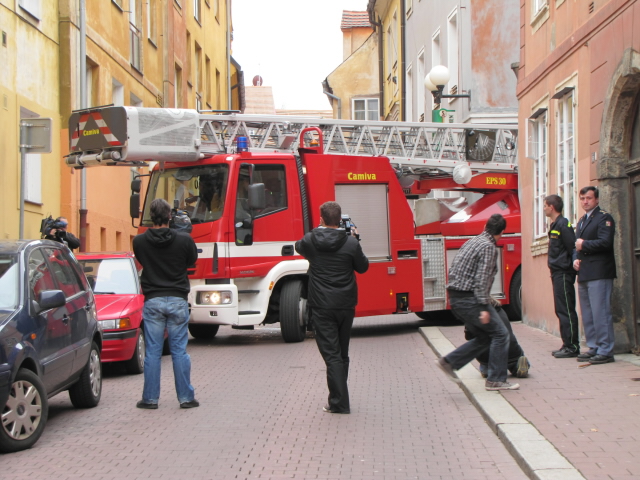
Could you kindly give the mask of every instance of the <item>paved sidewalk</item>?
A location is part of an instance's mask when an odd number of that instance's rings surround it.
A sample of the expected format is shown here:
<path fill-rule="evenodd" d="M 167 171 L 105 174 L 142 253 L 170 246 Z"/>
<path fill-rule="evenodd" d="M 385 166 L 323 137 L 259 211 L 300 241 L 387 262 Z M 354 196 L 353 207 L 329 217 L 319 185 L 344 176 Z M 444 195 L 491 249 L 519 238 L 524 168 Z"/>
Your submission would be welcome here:
<path fill-rule="evenodd" d="M 640 479 L 640 357 L 629 354 L 615 356 L 616 363 L 583 367 L 574 359 L 556 359 L 550 354 L 562 344 L 560 338 L 520 323 L 513 323 L 513 330 L 532 365 L 529 378 L 515 379 L 521 385 L 518 391 L 487 392 L 475 361 L 457 372 L 463 389 L 530 478 L 568 480 L 585 478 L 589 480 Z M 421 333 L 438 356 L 445 355 L 455 347 L 465 342 L 462 326 L 450 327 L 421 327 Z"/>

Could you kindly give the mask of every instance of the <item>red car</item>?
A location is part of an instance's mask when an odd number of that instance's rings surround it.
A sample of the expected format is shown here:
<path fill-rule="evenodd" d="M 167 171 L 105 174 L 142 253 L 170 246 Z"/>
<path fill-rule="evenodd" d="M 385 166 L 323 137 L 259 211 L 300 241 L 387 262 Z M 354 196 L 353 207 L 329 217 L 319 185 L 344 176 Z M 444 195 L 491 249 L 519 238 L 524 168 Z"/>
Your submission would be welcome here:
<path fill-rule="evenodd" d="M 103 331 L 102 362 L 124 362 L 127 372 L 140 375 L 144 369 L 145 345 L 144 334 L 142 325 L 144 300 L 140 284 L 139 275 L 142 268 L 135 259 L 133 252 L 120 252 L 112 253 L 101 252 L 97 253 L 79 253 L 75 255 L 83 269 L 95 295 L 99 323 Z"/>

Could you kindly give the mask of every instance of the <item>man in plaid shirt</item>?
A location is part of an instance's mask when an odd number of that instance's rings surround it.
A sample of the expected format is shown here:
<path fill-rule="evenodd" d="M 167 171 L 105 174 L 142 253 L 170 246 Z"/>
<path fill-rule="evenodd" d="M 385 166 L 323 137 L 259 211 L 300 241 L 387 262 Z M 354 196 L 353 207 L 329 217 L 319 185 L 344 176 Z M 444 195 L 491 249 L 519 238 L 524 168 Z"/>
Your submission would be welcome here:
<path fill-rule="evenodd" d="M 459 251 L 449 271 L 449 283 L 447 287 L 450 305 L 454 315 L 465 324 L 466 329 L 474 334 L 474 338 L 436 362 L 453 380 L 458 380 L 453 371 L 461 368 L 479 355 L 489 350 L 488 375 L 485 385 L 486 390 L 516 390 L 520 385 L 507 382 L 507 372 L 508 354 L 510 335 L 490 300 L 490 292 L 497 270 L 497 251 L 496 244 L 506 227 L 506 221 L 502 215 L 494 214 L 488 219 L 483 233 L 466 242 Z"/>

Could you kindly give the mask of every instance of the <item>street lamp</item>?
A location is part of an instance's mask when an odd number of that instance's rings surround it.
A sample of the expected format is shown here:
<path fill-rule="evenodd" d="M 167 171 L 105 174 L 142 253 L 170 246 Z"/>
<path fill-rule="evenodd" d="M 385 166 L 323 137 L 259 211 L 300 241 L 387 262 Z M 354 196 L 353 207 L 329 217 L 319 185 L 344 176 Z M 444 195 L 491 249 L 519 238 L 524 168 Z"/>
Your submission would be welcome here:
<path fill-rule="evenodd" d="M 424 82 L 426 88 L 431 91 L 434 99 L 434 103 L 440 104 L 442 98 L 469 98 L 470 101 L 470 93 L 450 95 L 443 94 L 444 85 L 450 80 L 450 74 L 448 68 L 442 65 L 435 65 L 426 76 Z"/>

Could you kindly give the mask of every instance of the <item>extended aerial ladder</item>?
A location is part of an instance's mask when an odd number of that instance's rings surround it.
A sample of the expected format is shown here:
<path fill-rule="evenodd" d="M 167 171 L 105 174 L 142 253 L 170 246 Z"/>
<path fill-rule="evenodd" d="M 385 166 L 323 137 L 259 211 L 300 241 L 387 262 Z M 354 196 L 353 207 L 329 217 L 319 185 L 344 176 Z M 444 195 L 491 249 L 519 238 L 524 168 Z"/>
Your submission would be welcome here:
<path fill-rule="evenodd" d="M 301 141 L 311 134 L 299 135 L 306 129 L 317 126 L 322 132 L 324 153 L 332 154 L 388 157 L 399 176 L 412 176 L 418 180 L 456 176 L 454 170 L 458 167 L 460 179 L 467 180 L 473 175 L 490 172 L 517 173 L 517 125 L 501 124 L 474 124 L 387 122 L 340 120 L 309 117 L 230 114 L 206 114 L 191 110 L 127 107 L 104 107 L 74 112 L 69 120 L 71 152 L 66 160 L 67 165 L 77 168 L 99 165 L 143 165 L 148 161 L 195 161 L 217 154 L 236 152 L 238 137 L 254 152 L 296 153 Z"/>

